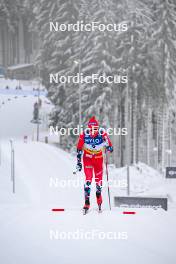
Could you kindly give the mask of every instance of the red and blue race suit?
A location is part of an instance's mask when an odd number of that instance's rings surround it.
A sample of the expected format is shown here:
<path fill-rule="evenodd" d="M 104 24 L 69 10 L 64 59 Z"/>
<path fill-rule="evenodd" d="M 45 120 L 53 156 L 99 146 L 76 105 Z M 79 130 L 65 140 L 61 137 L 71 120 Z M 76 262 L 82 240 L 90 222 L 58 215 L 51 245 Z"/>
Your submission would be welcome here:
<path fill-rule="evenodd" d="M 82 153 L 83 151 L 83 159 L 85 178 L 86 182 L 84 187 L 85 195 L 85 203 L 90 204 L 89 198 L 90 196 L 90 188 L 93 176 L 93 171 L 95 175 L 97 204 L 101 204 L 102 202 L 102 198 L 101 194 L 103 173 L 103 149 L 108 146 L 112 148 L 112 144 L 106 132 L 101 133 L 98 131 L 98 132 L 93 134 L 89 133 L 90 134 L 82 133 L 79 137 L 79 138 L 77 146 L 78 153 Z"/>

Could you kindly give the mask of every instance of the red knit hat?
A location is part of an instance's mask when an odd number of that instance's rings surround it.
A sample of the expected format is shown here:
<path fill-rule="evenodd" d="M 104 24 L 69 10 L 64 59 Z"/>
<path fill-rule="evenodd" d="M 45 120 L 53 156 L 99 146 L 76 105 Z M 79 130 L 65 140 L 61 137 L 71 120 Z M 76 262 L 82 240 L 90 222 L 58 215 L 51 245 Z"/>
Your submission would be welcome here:
<path fill-rule="evenodd" d="M 90 128 L 94 127 L 98 127 L 99 125 L 98 121 L 96 119 L 94 115 L 93 117 L 91 117 L 88 123 L 88 127 Z"/>

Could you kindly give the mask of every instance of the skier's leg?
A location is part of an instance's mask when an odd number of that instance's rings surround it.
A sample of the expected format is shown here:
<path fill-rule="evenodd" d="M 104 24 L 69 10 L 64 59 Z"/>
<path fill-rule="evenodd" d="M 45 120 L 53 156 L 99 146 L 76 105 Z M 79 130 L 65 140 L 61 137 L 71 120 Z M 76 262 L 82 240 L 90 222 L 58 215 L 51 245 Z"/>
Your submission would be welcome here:
<path fill-rule="evenodd" d="M 84 185 L 84 189 L 85 203 L 85 207 L 89 208 L 90 206 L 90 196 L 91 186 L 91 182 L 87 181 Z"/>
<path fill-rule="evenodd" d="M 101 192 L 102 190 L 102 186 L 96 183 L 96 192 L 97 204 L 100 205 L 102 204 L 102 196 Z"/>
<path fill-rule="evenodd" d="M 101 193 L 102 189 L 102 185 L 103 169 L 103 157 L 95 157 L 94 162 L 94 170 L 95 176 L 96 188 L 96 192 L 97 204 L 100 205 L 102 204 L 102 195 Z"/>
<path fill-rule="evenodd" d="M 90 206 L 90 197 L 91 185 L 93 174 L 92 158 L 88 157 L 86 157 L 86 154 L 83 158 L 84 165 L 85 179 L 84 190 L 85 202 L 85 206 L 83 206 L 89 208 Z"/>

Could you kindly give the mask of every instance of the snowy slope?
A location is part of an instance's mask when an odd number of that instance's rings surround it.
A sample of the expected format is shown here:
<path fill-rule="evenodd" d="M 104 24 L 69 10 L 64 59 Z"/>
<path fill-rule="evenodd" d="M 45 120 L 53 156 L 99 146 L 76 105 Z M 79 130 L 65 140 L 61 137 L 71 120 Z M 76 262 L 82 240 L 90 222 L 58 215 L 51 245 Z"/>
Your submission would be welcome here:
<path fill-rule="evenodd" d="M 130 194 L 133 196 L 141 196 L 168 197 L 169 206 L 174 207 L 176 208 L 176 183 L 175 179 L 167 179 L 166 180 L 165 175 L 160 174 L 159 172 L 145 164 L 138 162 L 140 163 L 133 166 L 130 166 Z M 112 178 L 112 182 L 123 183 L 127 183 L 127 171 L 126 167 L 122 167 L 124 168 L 113 169 L 115 168 L 110 168 L 110 173 Z M 126 187 L 117 186 L 117 188 L 114 188 L 114 194 L 123 195 L 127 194 L 126 193 Z"/>
<path fill-rule="evenodd" d="M 105 210 L 101 216 L 95 210 L 95 203 L 93 203 L 93 209 L 86 217 L 81 214 L 81 209 L 83 198 L 82 188 L 73 187 L 63 188 L 50 187 L 50 180 L 51 177 L 61 180 L 74 180 L 74 177 L 82 178 L 82 174 L 75 176 L 72 173 L 74 165 L 74 159 L 68 154 L 63 151 L 42 143 L 37 143 L 31 142 L 26 144 L 22 142 L 17 141 L 14 143 L 16 156 L 16 194 L 11 194 L 10 170 L 8 169 L 10 160 L 9 154 L 9 145 L 6 141 L 2 145 L 2 160 L 0 186 L 3 187 L 3 192 L 0 197 L 1 216 L 0 220 L 1 230 L 1 239 L 4 249 L 0 253 L 0 258 L 2 263 L 14 263 L 58 263 L 58 261 L 62 263 L 90 263 L 90 261 L 100 261 L 104 263 L 111 260 L 111 263 L 127 263 L 130 261 L 135 264 L 136 255 L 141 263 L 157 263 L 174 263 L 175 253 L 174 249 L 175 235 L 175 228 L 171 228 L 175 223 L 175 215 L 176 211 L 173 209 L 167 212 L 161 210 L 155 211 L 146 209 L 136 210 L 137 215 L 126 216 L 122 214 L 122 209 L 113 208 L 112 212 L 109 212 L 107 204 L 107 193 L 104 191 L 104 199 L 106 199 L 104 206 Z M 91 232 L 114 232 L 118 233 L 127 232 L 127 239 L 122 239 L 112 240 L 95 238 L 90 240 L 82 239 L 58 240 L 50 237 L 50 231 L 55 232 Z M 52 212 L 51 208 L 66 208 L 66 212 Z M 10 254 L 6 254 L 10 248 Z"/>
<path fill-rule="evenodd" d="M 17 138 L 23 138 L 25 134 L 31 138 L 35 133 L 36 136 L 36 125 L 30 122 L 32 120 L 33 116 L 33 106 L 37 99 L 35 96 L 26 96 L 28 97 L 18 96 L 0 95 L 0 119 L 1 125 L 0 134 L 0 138 L 6 138 L 8 139 L 12 137 Z M 45 118 L 46 115 L 51 111 L 52 107 L 52 105 L 48 104 L 48 100 L 43 96 L 40 96 L 41 99 L 43 103 L 43 104 L 41 111 L 40 110 L 41 118 Z M 40 125 L 40 132 L 48 130 L 45 123 L 44 123 Z M 4 102 L 4 104 L 1 103 Z"/>
<path fill-rule="evenodd" d="M 68 263 L 118 263 L 122 264 L 133 263 L 149 264 L 147 263 L 174 264 L 176 256 L 175 250 L 176 234 L 175 228 L 176 210 L 173 205 L 167 212 L 161 210 L 137 209 L 135 215 L 122 215 L 123 209 L 114 208 L 110 213 L 108 208 L 107 185 L 103 188 L 104 211 L 101 215 L 96 212 L 95 197 L 95 190 L 93 186 L 91 198 L 92 209 L 88 215 L 82 216 L 81 209 L 83 202 L 83 172 L 73 176 L 73 170 L 75 166 L 75 157 L 51 145 L 31 141 L 33 126 L 30 122 L 35 98 L 20 97 L 19 100 L 9 101 L 0 109 L 1 139 L 0 191 L 0 241 L 1 245 L 0 256 L 0 263 L 9 264 Z M 172 195 L 171 191 L 171 183 L 166 190 L 163 178 L 150 168 L 140 163 L 140 168 L 131 167 L 131 189 L 133 194 L 139 195 L 139 193 L 146 194 L 150 192 L 155 193 L 156 188 L 162 188 L 158 192 Z M 15 162 L 16 193 L 12 194 L 12 183 L 10 179 L 10 138 L 14 139 Z M 123 181 L 126 177 L 126 168 L 112 169 L 110 171 L 110 180 L 117 179 Z M 126 192 L 125 187 L 111 187 L 111 196 Z M 119 235 L 118 239 L 107 239 L 108 232 L 113 232 Z M 65 208 L 66 212 L 52 212 L 51 208 Z M 66 235 L 65 239 L 58 239 L 50 234 Z M 30 136 L 27 144 L 23 142 L 24 133 Z M 93 237 L 85 238 L 86 232 L 97 234 Z M 73 235 L 72 239 L 68 239 L 68 231 Z M 79 234 L 78 240 L 74 234 Z M 56 187 L 54 183 L 59 183 Z M 103 234 L 106 238 L 102 239 Z"/>

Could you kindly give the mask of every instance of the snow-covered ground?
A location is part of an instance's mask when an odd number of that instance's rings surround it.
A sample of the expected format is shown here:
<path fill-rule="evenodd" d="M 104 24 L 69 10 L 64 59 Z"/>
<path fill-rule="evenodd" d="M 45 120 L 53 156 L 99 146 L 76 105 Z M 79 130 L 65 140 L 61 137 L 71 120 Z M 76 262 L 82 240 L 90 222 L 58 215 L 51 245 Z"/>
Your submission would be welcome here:
<path fill-rule="evenodd" d="M 73 176 L 73 171 L 75 167 L 75 157 L 70 154 L 51 145 L 33 141 L 33 131 L 37 128 L 29 121 L 32 119 L 33 105 L 36 99 L 35 97 L 20 97 L 15 99 L 12 95 L 0 109 L 0 136 L 1 140 L 0 179 L 0 241 L 1 245 L 0 256 L 0 263 L 7 264 L 69 263 L 125 263 L 147 263 L 174 264 L 176 259 L 175 247 L 176 241 L 176 233 L 175 229 L 176 213 L 175 201 L 176 193 L 176 185 L 174 180 L 169 181 L 152 169 L 144 164 L 137 165 L 130 168 L 131 194 L 140 195 L 164 195 L 169 197 L 169 210 L 135 209 L 136 215 L 122 215 L 123 209 L 112 207 L 112 211 L 108 211 L 107 186 L 103 187 L 104 209 L 102 214 L 96 213 L 95 192 L 95 186 L 93 186 L 91 199 L 92 209 L 88 215 L 83 216 L 81 210 L 83 203 L 83 182 L 84 176 L 82 172 Z M 122 186 L 126 180 L 126 168 L 115 169 L 110 167 L 110 180 L 115 183 L 111 188 L 111 198 L 113 202 L 113 195 L 126 194 L 126 187 Z M 11 166 L 10 138 L 13 138 L 15 154 L 15 194 L 12 193 Z M 52 208 L 64 208 L 65 212 L 52 212 Z M 28 135 L 28 143 L 23 142 L 23 135 Z M 7 95 L 0 96 L 2 101 L 7 99 Z M 45 111 L 50 111 L 47 105 Z"/>
<path fill-rule="evenodd" d="M 38 89 L 39 86 L 41 90 L 45 90 L 46 91 L 44 87 L 45 86 L 41 86 L 43 85 L 39 83 L 39 80 L 19 80 L 21 81 L 14 79 L 10 79 L 0 78 L 0 92 L 1 92 L 6 89 L 6 91 L 8 86 L 8 90 L 17 90 L 15 89 L 20 87 L 19 86 L 21 87 L 23 91 L 27 91 L 25 90 L 32 91 L 34 87 L 34 89 Z"/>
<path fill-rule="evenodd" d="M 168 197 L 168 201 L 169 207 L 173 207 L 176 208 L 176 183 L 175 179 L 169 179 L 165 178 L 165 175 L 159 173 L 159 172 L 143 163 L 139 163 L 133 166 L 130 166 L 130 194 L 133 196 L 141 196 L 164 197 Z M 111 172 L 112 182 L 116 182 L 116 179 L 118 179 L 119 185 L 125 182 L 127 182 L 126 179 L 127 171 L 126 167 L 122 167 L 124 168 L 114 169 L 112 167 Z M 126 188 L 119 186 L 120 187 L 117 192 L 118 192 L 118 195 L 124 195 Z"/>

